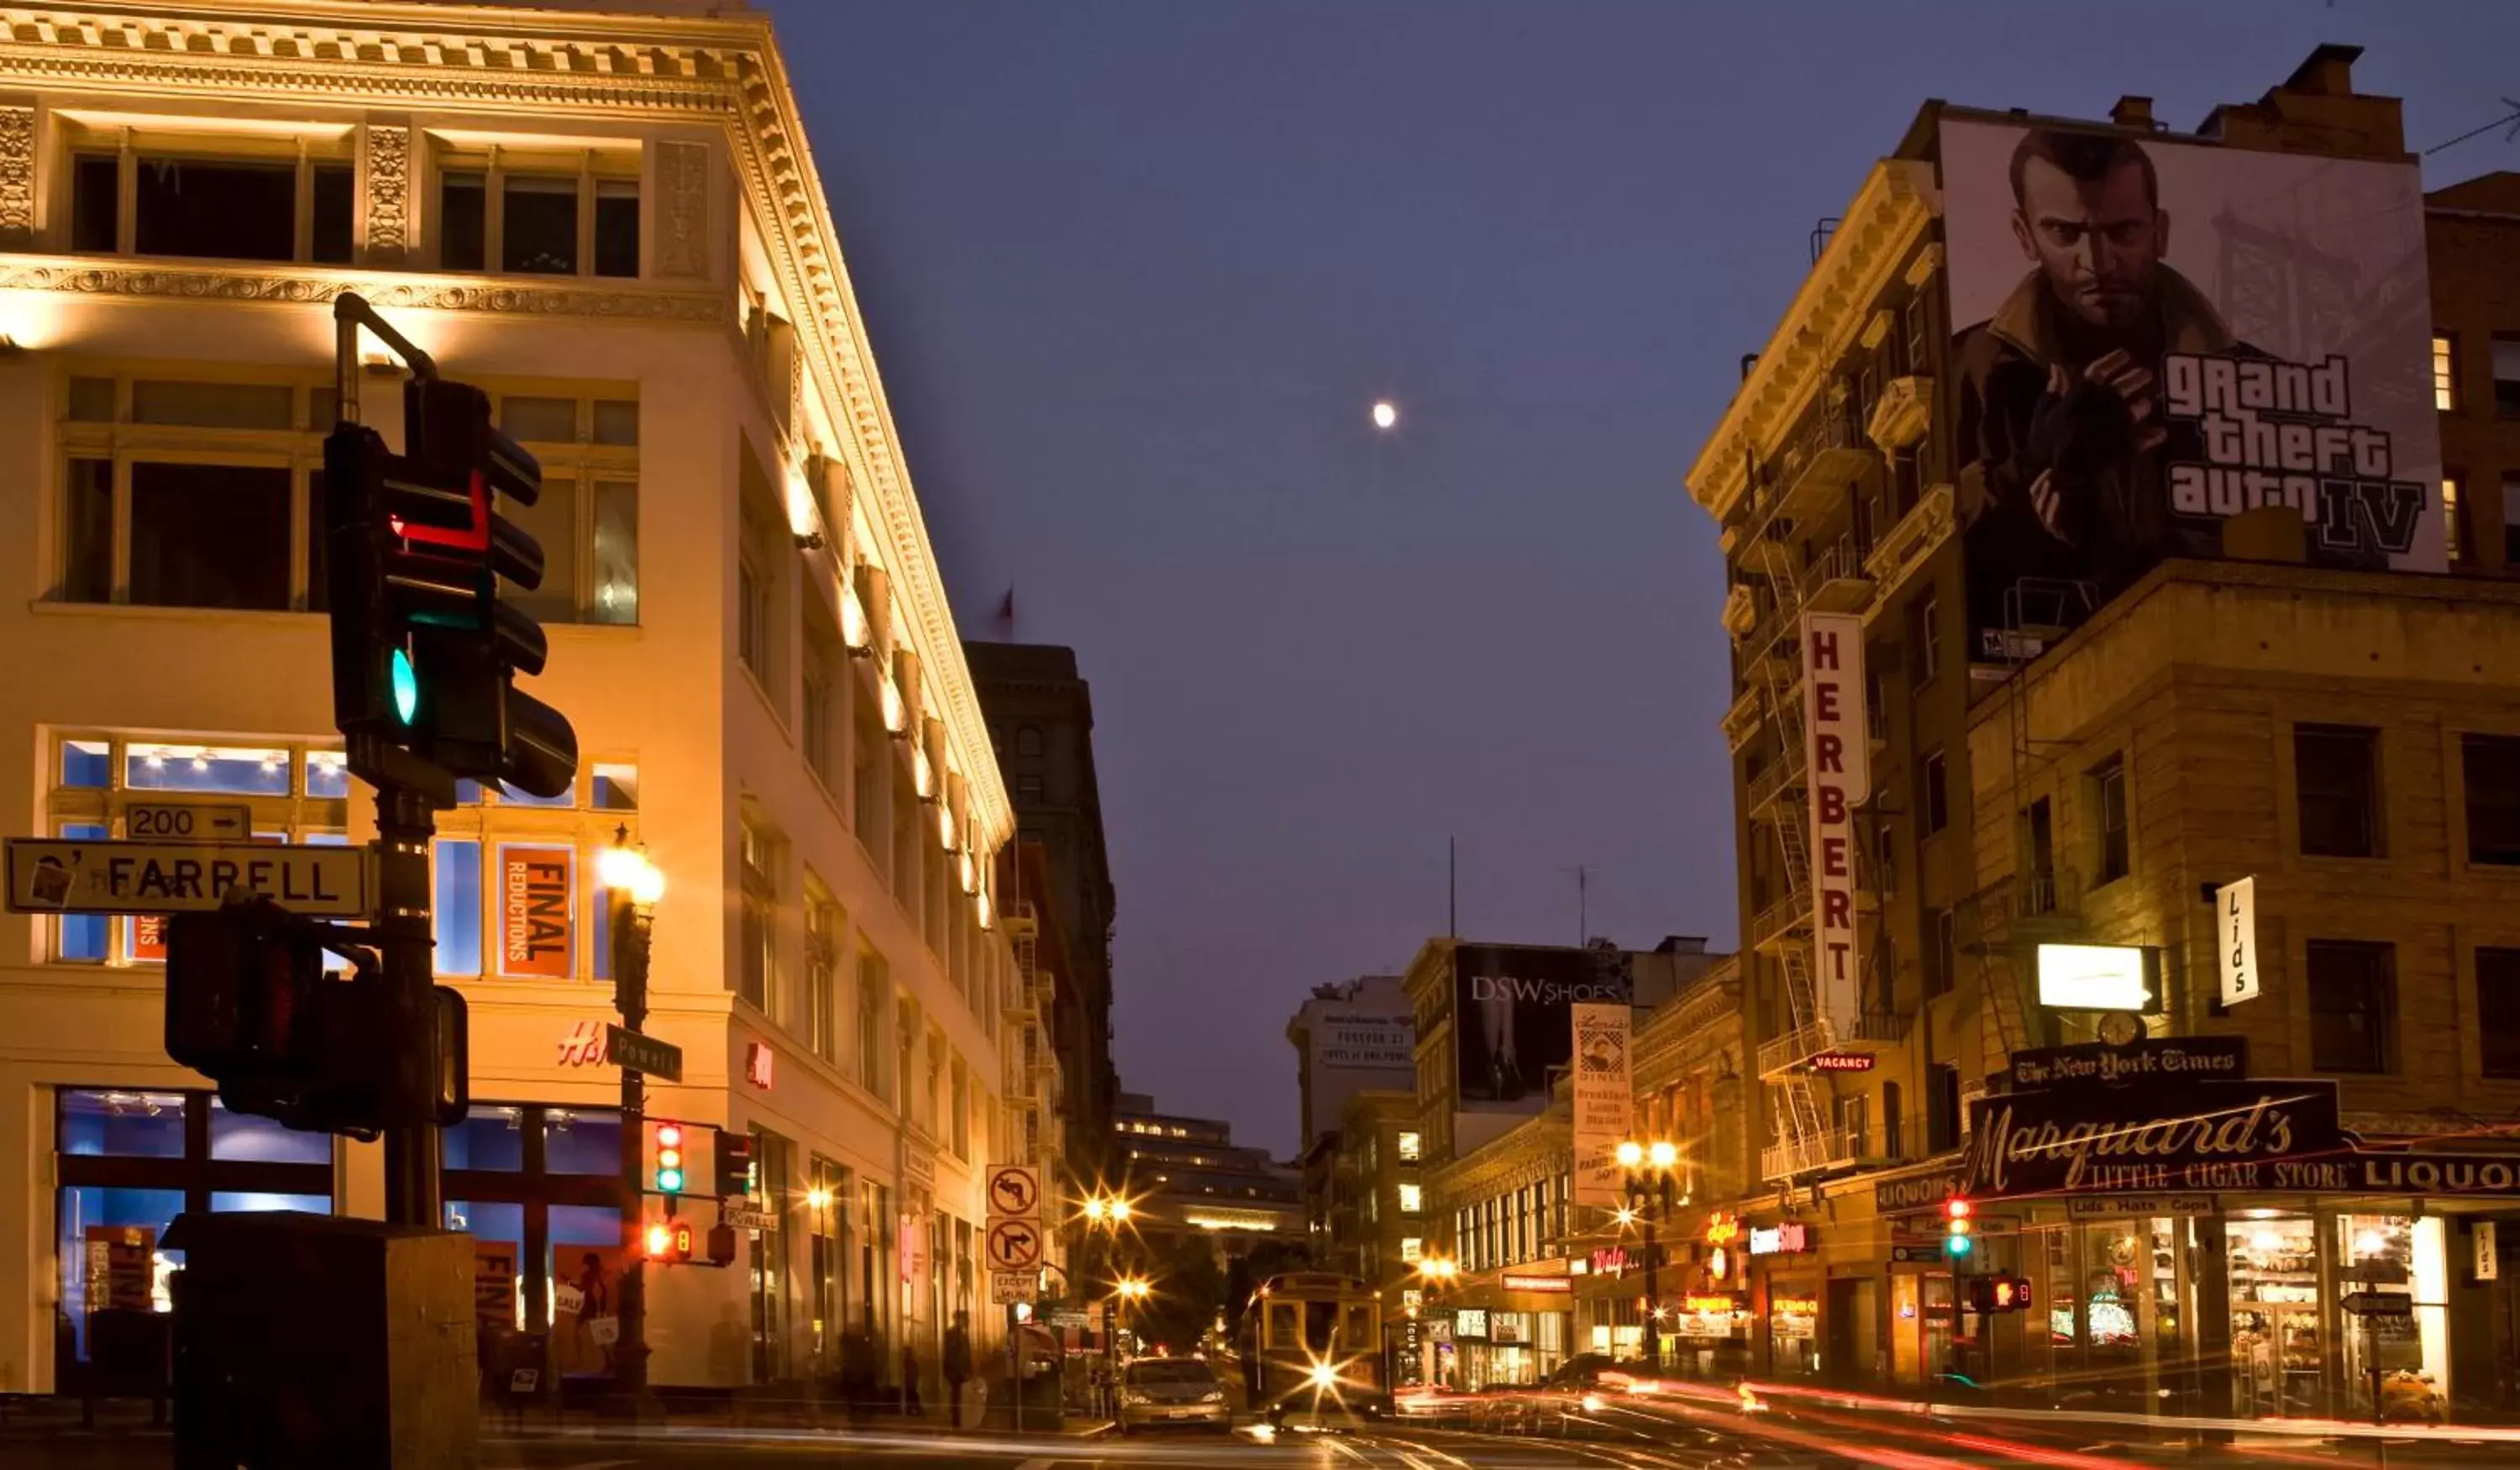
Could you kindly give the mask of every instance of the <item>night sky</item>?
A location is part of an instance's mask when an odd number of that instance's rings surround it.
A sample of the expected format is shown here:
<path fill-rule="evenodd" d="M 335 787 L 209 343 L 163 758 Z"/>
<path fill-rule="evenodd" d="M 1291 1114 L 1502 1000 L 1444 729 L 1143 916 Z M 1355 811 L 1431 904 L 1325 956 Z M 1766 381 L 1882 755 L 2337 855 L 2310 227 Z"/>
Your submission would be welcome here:
<path fill-rule="evenodd" d="M 1642 948 L 1673 932 L 1735 941 L 1720 555 L 1682 476 L 1804 273 L 1816 218 L 1837 213 L 1926 99 L 2098 117 L 2121 93 L 2148 94 L 2171 126 L 2191 130 L 2215 103 L 2256 100 L 2323 40 L 2363 45 L 2357 89 L 2404 97 L 2409 145 L 2419 151 L 2507 113 L 2520 89 L 2520 4 L 2478 3 L 1877 4 L 1356 4 L 773 2 L 776 19 L 924 512 L 966 636 L 992 639 L 1001 595 L 1015 588 L 1019 640 L 1073 645 L 1094 690 L 1101 786 L 1119 904 L 1115 1025 L 1122 1084 L 1283 1153 L 1294 1145 L 1296 1091 L 1283 1022 L 1315 983 L 1399 968 L 1446 920 L 1446 836 L 1459 835 L 1461 930 L 1481 939 L 1567 944 L 1578 938 L 1576 866 L 1590 866 L 1590 931 Z M 2498 130 L 2426 160 L 2428 186 L 2520 163 Z M 1400 405 L 1396 435 L 1370 426 L 1377 396 Z"/>

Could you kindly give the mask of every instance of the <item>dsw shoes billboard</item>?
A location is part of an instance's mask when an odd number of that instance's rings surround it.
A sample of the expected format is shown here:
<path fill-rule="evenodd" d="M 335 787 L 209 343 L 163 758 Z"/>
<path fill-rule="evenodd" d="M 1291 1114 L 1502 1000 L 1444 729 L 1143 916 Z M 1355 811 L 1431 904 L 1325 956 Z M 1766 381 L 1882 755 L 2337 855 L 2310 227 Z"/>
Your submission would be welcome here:
<path fill-rule="evenodd" d="M 1461 945 L 1454 951 L 1460 1106 L 1470 1111 L 1537 1110 L 1548 1098 L 1552 1074 L 1569 1067 L 1573 1049 L 1572 1007 L 1579 1004 L 1631 1002 L 1634 989 L 1629 956 L 1614 949 Z"/>
<path fill-rule="evenodd" d="M 2440 454 L 2430 374 L 2430 316 L 2420 186 L 2416 165 L 2256 152 L 2122 135 L 1953 119 L 1940 130 L 1955 387 L 1956 506 L 1964 541 L 1975 659 L 2002 663 L 2041 651 L 2028 628 L 2069 626 L 2166 557 L 2220 557 L 2230 517 L 2272 506 L 2300 516 L 2309 561 L 2330 567 L 2438 571 L 2446 566 Z"/>

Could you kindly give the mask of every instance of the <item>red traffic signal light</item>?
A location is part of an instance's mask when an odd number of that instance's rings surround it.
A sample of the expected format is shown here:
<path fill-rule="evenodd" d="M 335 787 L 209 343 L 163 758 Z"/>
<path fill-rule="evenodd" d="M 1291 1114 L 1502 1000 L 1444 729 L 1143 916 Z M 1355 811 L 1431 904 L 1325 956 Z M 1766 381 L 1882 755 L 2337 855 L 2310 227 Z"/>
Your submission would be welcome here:
<path fill-rule="evenodd" d="M 2016 1313 L 2029 1310 L 2033 1300 L 2031 1284 L 2027 1278 L 2010 1274 L 1992 1274 L 1972 1277 L 1968 1281 L 1968 1305 L 1970 1310 L 1983 1314 Z"/>
<path fill-rule="evenodd" d="M 1956 1223 L 1968 1221 L 1973 1213 L 1973 1206 L 1966 1198 L 1956 1198 L 1947 1201 L 1943 1209 L 1947 1221 Z"/>

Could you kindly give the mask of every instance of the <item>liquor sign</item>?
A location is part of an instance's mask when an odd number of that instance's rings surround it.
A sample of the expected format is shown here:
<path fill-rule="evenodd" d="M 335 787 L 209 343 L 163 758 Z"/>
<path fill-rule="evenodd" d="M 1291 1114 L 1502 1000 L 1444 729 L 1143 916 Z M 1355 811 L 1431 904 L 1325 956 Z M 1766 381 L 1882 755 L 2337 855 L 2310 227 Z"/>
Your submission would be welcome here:
<path fill-rule="evenodd" d="M 565 847 L 509 844 L 500 846 L 499 973 L 509 977 L 565 979 L 573 977 L 574 897 L 575 850 Z"/>
<path fill-rule="evenodd" d="M 1954 1171 L 1946 1170 L 1877 1181 L 1874 1188 L 1876 1213 L 1884 1215 L 1939 1212 L 1945 1202 L 1962 1192 L 1963 1175 Z"/>
<path fill-rule="evenodd" d="M 1747 1238 L 1747 1253 L 1754 1258 L 1781 1254 L 1802 1254 L 1812 1250 L 1811 1233 L 1807 1225 L 1799 1221 L 1785 1221 L 1775 1226 L 1751 1228 Z"/>
<path fill-rule="evenodd" d="M 1622 1202 L 1625 1180 L 1616 1155 L 1617 1144 L 1632 1131 L 1633 1101 L 1631 1071 L 1633 1009 L 1629 1004 L 1586 1002 L 1569 1006 L 1573 1031 L 1572 1126 L 1573 1172 L 1572 1200 L 1576 1205 L 1615 1208 Z"/>
<path fill-rule="evenodd" d="M 1801 634 L 1805 692 L 1806 771 L 1812 801 L 1810 855 L 1814 896 L 1814 947 L 1821 1015 L 1836 1035 L 1852 1034 L 1861 1014 L 1859 939 L 1855 908 L 1855 810 L 1869 794 L 1862 617 L 1852 613 L 1804 613 Z"/>

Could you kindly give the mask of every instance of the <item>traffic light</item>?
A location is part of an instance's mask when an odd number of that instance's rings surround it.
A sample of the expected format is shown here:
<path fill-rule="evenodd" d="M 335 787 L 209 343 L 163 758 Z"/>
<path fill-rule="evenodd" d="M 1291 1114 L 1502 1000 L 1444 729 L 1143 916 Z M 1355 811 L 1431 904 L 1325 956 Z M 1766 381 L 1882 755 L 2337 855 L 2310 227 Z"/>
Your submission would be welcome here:
<path fill-rule="evenodd" d="M 375 735 L 452 777 L 505 782 L 535 796 L 553 797 L 568 790 L 576 770 L 576 738 L 564 716 L 514 688 L 515 676 L 542 672 L 548 647 L 541 626 L 502 597 L 503 587 L 532 592 L 544 578 L 544 554 L 536 539 L 496 512 L 502 494 L 529 507 L 538 501 L 543 477 L 533 457 L 490 423 L 489 396 L 477 386 L 418 375 L 404 384 L 405 453 L 393 454 L 375 430 L 357 423 L 338 424 L 326 443 L 325 526 L 337 726 L 347 735 Z"/>
<path fill-rule="evenodd" d="M 650 1222 L 645 1230 L 644 1246 L 647 1259 L 663 1264 L 689 1264 L 695 1257 L 696 1233 L 691 1223 L 679 1221 Z"/>
<path fill-rule="evenodd" d="M 2032 1304 L 2031 1285 L 2026 1278 L 2009 1274 L 1992 1274 L 1968 1277 L 1969 1309 L 1982 1314 L 2002 1314 L 2027 1311 Z"/>
<path fill-rule="evenodd" d="M 272 1118 L 292 1128 L 372 1137 L 395 1123 L 453 1125 L 469 1111 L 468 1014 L 461 994 L 444 986 L 432 988 L 440 1069 L 433 1078 L 416 1079 L 376 1063 L 375 1039 L 390 1028 L 385 980 L 369 970 L 342 981 L 325 975 L 323 929 L 259 898 L 208 913 L 173 915 L 167 933 L 165 1038 L 169 1057 L 211 1078 L 231 1111 Z"/>
<path fill-rule="evenodd" d="M 678 1196 L 686 1190 L 688 1179 L 686 1125 L 669 1121 L 652 1121 L 648 1126 L 650 1136 L 647 1146 L 651 1162 L 650 1175 L 652 1191 L 665 1196 Z"/>
<path fill-rule="evenodd" d="M 1956 1197 L 1945 1202 L 1944 1213 L 1946 1225 L 1945 1252 L 1947 1256 L 1956 1260 L 1968 1258 L 1973 1249 L 1973 1207 L 1968 1199 Z"/>
<path fill-rule="evenodd" d="M 722 1199 L 748 1197 L 752 1190 L 753 1141 L 748 1134 L 720 1129 L 716 1131 L 715 1151 L 715 1194 Z"/>

